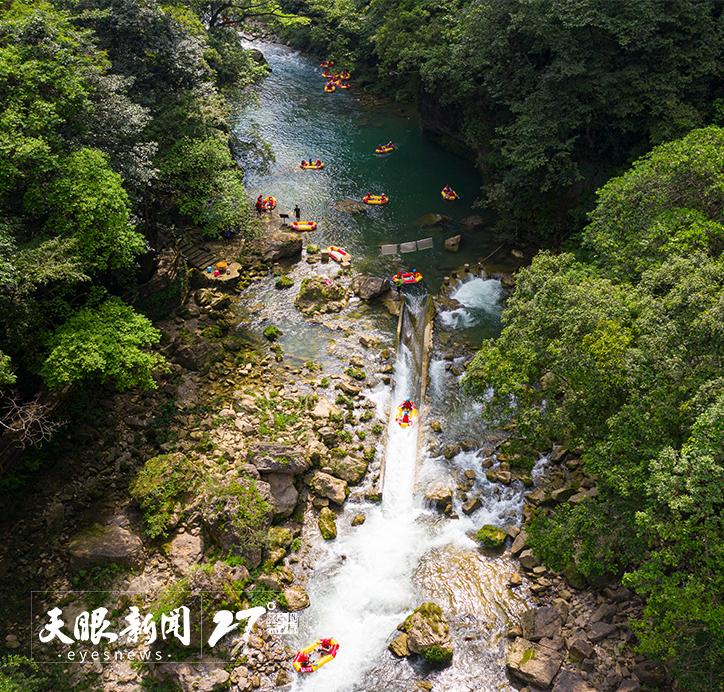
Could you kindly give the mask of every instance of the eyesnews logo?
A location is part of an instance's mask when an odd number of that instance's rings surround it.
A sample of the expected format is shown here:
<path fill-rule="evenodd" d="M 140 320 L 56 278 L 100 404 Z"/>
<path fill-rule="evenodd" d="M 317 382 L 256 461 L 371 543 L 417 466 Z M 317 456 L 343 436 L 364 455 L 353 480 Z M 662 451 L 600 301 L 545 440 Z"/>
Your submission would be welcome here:
<path fill-rule="evenodd" d="M 100 606 L 89 610 L 70 605 L 37 608 L 41 596 L 47 597 L 47 592 L 34 592 L 31 611 L 33 638 L 31 645 L 31 658 L 43 662 L 132 660 L 147 661 L 169 661 L 180 655 L 184 661 L 192 660 L 196 651 L 200 659 L 205 651 L 212 650 L 216 656 L 246 654 L 251 633 L 261 620 L 266 631 L 275 634 L 294 634 L 298 626 L 298 613 L 277 612 L 275 602 L 236 611 L 221 609 L 213 611 L 204 608 L 203 593 L 184 604 L 152 612 L 145 611 L 138 605 L 129 605 L 123 610 Z M 70 599 L 82 604 L 84 598 L 97 592 L 62 592 L 64 602 Z M 126 592 L 113 592 L 113 596 L 143 600 L 143 595 Z"/>

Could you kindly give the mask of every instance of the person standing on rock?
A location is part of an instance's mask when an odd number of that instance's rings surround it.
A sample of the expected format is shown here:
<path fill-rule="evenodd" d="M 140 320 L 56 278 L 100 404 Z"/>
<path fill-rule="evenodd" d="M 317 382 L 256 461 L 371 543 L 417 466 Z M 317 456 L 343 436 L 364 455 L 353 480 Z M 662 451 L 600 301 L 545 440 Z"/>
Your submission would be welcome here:
<path fill-rule="evenodd" d="M 296 220 L 299 221 L 301 217 L 301 210 L 297 203 L 294 208 L 294 215 Z"/>
<path fill-rule="evenodd" d="M 257 199 L 255 205 L 257 214 L 259 217 L 262 215 L 263 209 L 263 204 L 262 195 L 260 194 Z"/>

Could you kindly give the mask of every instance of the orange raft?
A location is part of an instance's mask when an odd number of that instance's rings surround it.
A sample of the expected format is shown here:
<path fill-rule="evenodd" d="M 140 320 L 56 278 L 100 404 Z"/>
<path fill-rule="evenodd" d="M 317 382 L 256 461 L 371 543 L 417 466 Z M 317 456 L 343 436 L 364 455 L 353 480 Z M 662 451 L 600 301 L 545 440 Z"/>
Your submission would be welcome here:
<path fill-rule="evenodd" d="M 362 197 L 362 201 L 366 204 L 371 205 L 386 205 L 389 201 L 389 197 L 385 194 L 375 195 L 368 193 Z"/>
<path fill-rule="evenodd" d="M 269 211 L 271 211 L 275 209 L 277 205 L 277 199 L 273 196 L 270 196 L 263 198 L 261 203 L 263 208 Z"/>
<path fill-rule="evenodd" d="M 316 231 L 318 224 L 314 221 L 303 221 L 295 221 L 290 224 L 291 229 L 298 232 L 303 232 Z"/>
<path fill-rule="evenodd" d="M 350 264 L 351 260 L 351 255 L 347 251 L 340 247 L 334 246 L 330 246 L 327 248 L 327 252 L 330 258 L 342 265 L 346 265 Z"/>
<path fill-rule="evenodd" d="M 423 275 L 419 272 L 397 272 L 392 278 L 392 282 L 396 285 L 400 286 L 403 285 L 410 285 L 418 283 L 423 280 Z"/>
<path fill-rule="evenodd" d="M 348 82 L 344 81 L 344 82 L 341 81 L 337 83 L 338 88 L 342 89 L 343 90 L 347 90 L 351 88 L 351 84 Z"/>

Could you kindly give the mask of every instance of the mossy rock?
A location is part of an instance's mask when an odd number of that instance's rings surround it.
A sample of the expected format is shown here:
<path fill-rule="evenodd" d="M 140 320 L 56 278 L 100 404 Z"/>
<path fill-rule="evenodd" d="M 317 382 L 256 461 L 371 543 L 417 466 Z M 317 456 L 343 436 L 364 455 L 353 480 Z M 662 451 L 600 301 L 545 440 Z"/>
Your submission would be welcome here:
<path fill-rule="evenodd" d="M 276 279 L 275 283 L 275 287 L 279 289 L 284 289 L 292 287 L 294 284 L 294 280 L 290 276 L 286 275 L 282 275 Z"/>
<path fill-rule="evenodd" d="M 489 549 L 500 549 L 504 545 L 507 535 L 503 529 L 492 525 L 484 525 L 476 532 L 476 538 L 480 544 Z"/>
<path fill-rule="evenodd" d="M 288 548 L 291 544 L 294 538 L 293 533 L 291 530 L 285 527 L 277 526 L 272 526 L 268 532 L 268 543 L 270 548 Z"/>
<path fill-rule="evenodd" d="M 332 510 L 327 507 L 323 507 L 318 518 L 318 525 L 322 537 L 326 540 L 330 540 L 335 539 L 337 535 L 336 520 L 336 516 Z"/>
<path fill-rule="evenodd" d="M 431 645 L 422 649 L 420 653 L 421 655 L 427 662 L 437 666 L 444 666 L 449 665 L 452 660 L 453 654 L 452 648 L 436 645 Z"/>
<path fill-rule="evenodd" d="M 268 325 L 263 331 L 263 335 L 267 340 L 271 341 L 275 341 L 279 339 L 284 333 L 277 327 L 273 325 Z"/>

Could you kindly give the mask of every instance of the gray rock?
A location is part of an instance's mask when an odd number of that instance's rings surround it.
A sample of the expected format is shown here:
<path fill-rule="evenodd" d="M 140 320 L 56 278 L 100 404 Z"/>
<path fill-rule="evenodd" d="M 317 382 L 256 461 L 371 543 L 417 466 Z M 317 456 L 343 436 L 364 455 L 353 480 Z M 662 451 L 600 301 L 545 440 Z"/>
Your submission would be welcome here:
<path fill-rule="evenodd" d="M 284 589 L 283 593 L 287 603 L 287 609 L 292 612 L 301 610 L 307 608 L 310 603 L 308 595 L 303 587 L 299 585 L 294 585 Z"/>
<path fill-rule="evenodd" d="M 520 565 L 525 569 L 531 570 L 540 564 L 540 561 L 536 558 L 531 550 L 527 549 L 520 553 L 519 558 Z"/>
<path fill-rule="evenodd" d="M 479 230 L 485 226 L 484 220 L 482 216 L 476 215 L 471 215 L 463 218 L 460 222 L 464 229 L 468 231 Z"/>
<path fill-rule="evenodd" d="M 597 642 L 608 637 L 618 628 L 614 625 L 603 622 L 593 622 L 588 629 L 588 634 L 590 641 Z"/>
<path fill-rule="evenodd" d="M 560 635 L 562 622 L 560 614 L 556 608 L 551 606 L 545 606 L 543 607 L 530 609 L 524 612 L 521 617 L 521 624 L 523 637 L 531 641 L 538 641 L 544 637 L 553 638 Z"/>
<path fill-rule="evenodd" d="M 444 617 L 442 610 L 436 603 L 426 602 L 421 605 L 399 625 L 398 629 L 407 634 L 407 642 L 410 652 L 419 654 L 426 658 L 432 652 L 448 654 L 447 662 L 436 657 L 435 659 L 427 658 L 432 662 L 449 664 L 453 656 L 452 641 L 448 624 Z"/>
<path fill-rule="evenodd" d="M 327 463 L 332 475 L 345 481 L 352 485 L 359 483 L 367 472 L 368 462 L 363 459 L 347 456 L 341 459 L 333 457 Z"/>
<path fill-rule="evenodd" d="M 187 532 L 176 534 L 167 545 L 167 554 L 175 570 L 179 573 L 183 575 L 189 571 L 191 567 L 199 563 L 203 556 L 203 546 L 201 537 Z"/>
<path fill-rule="evenodd" d="M 248 456 L 249 461 L 255 466 L 260 473 L 271 473 L 295 475 L 306 472 L 311 465 L 303 450 L 299 447 L 270 442 L 258 442 L 249 449 Z"/>
<path fill-rule="evenodd" d="M 641 688 L 640 684 L 637 680 L 631 679 L 626 679 L 628 680 L 623 680 L 615 692 L 639 692 Z"/>
<path fill-rule="evenodd" d="M 340 415 L 341 411 L 338 407 L 333 404 L 328 400 L 324 398 L 320 398 L 313 409 L 310 413 L 311 417 L 317 420 L 325 420 L 334 415 Z"/>
<path fill-rule="evenodd" d="M 600 621 L 610 621 L 613 616 L 619 611 L 616 605 L 609 603 L 603 603 L 597 608 L 591 616 L 591 624 Z"/>
<path fill-rule="evenodd" d="M 370 301 L 383 295 L 390 290 L 390 285 L 387 279 L 375 276 L 363 275 L 359 275 L 354 277 L 351 284 L 352 291 L 363 300 Z"/>
<path fill-rule="evenodd" d="M 181 663 L 163 663 L 158 666 L 157 673 L 162 680 L 173 681 L 182 692 L 214 692 L 228 688 L 228 682 L 231 674 L 225 670 L 225 663 L 221 661 L 205 661 L 193 664 Z"/>
<path fill-rule="evenodd" d="M 339 505 L 343 504 L 349 492 L 346 482 L 327 473 L 316 471 L 310 480 L 310 486 L 317 495 L 326 498 Z"/>
<path fill-rule="evenodd" d="M 451 252 L 457 252 L 459 249 L 462 235 L 458 234 L 444 240 L 444 245 L 445 249 Z"/>
<path fill-rule="evenodd" d="M 264 476 L 265 481 L 269 484 L 275 507 L 275 518 L 287 518 L 292 514 L 296 506 L 298 500 L 299 494 L 294 484 L 294 477 L 288 474 L 276 473 L 269 473 Z"/>
<path fill-rule="evenodd" d="M 275 231 L 264 238 L 262 252 L 263 258 L 269 262 L 300 256 L 302 251 L 302 238 L 300 234 L 280 231 Z"/>
<path fill-rule="evenodd" d="M 571 671 L 565 670 L 561 670 L 555 681 L 553 688 L 553 692 L 597 692 L 596 688 L 592 687 L 582 678 L 577 674 Z"/>
<path fill-rule="evenodd" d="M 520 636 L 512 643 L 506 658 L 506 666 L 510 673 L 522 681 L 543 689 L 548 688 L 559 670 L 562 663 L 562 657 L 558 652 L 549 650 Z"/>
<path fill-rule="evenodd" d="M 400 633 L 392 640 L 388 646 L 389 650 L 396 656 L 401 658 L 409 656 L 411 654 L 408 643 L 408 636 L 405 632 Z"/>
<path fill-rule="evenodd" d="M 511 552 L 514 556 L 518 556 L 525 548 L 527 543 L 528 537 L 527 531 L 525 529 L 521 529 L 521 530 L 514 540 L 511 547 Z"/>
<path fill-rule="evenodd" d="M 442 510 L 449 504 L 451 503 L 453 494 L 452 489 L 444 484 L 436 483 L 425 492 L 425 499 L 434 505 L 437 509 Z"/>
<path fill-rule="evenodd" d="M 583 637 L 580 636 L 575 638 L 568 643 L 568 647 L 569 655 L 574 659 L 580 661 L 587 658 L 592 658 L 595 652 L 594 647 Z"/>
<path fill-rule="evenodd" d="M 128 566 L 132 566 L 138 563 L 143 552 L 141 539 L 126 528 L 114 524 L 102 526 L 98 524 L 94 525 L 82 531 L 72 538 L 68 545 L 68 551 L 76 568 L 82 568 L 111 563 L 116 563 Z"/>

